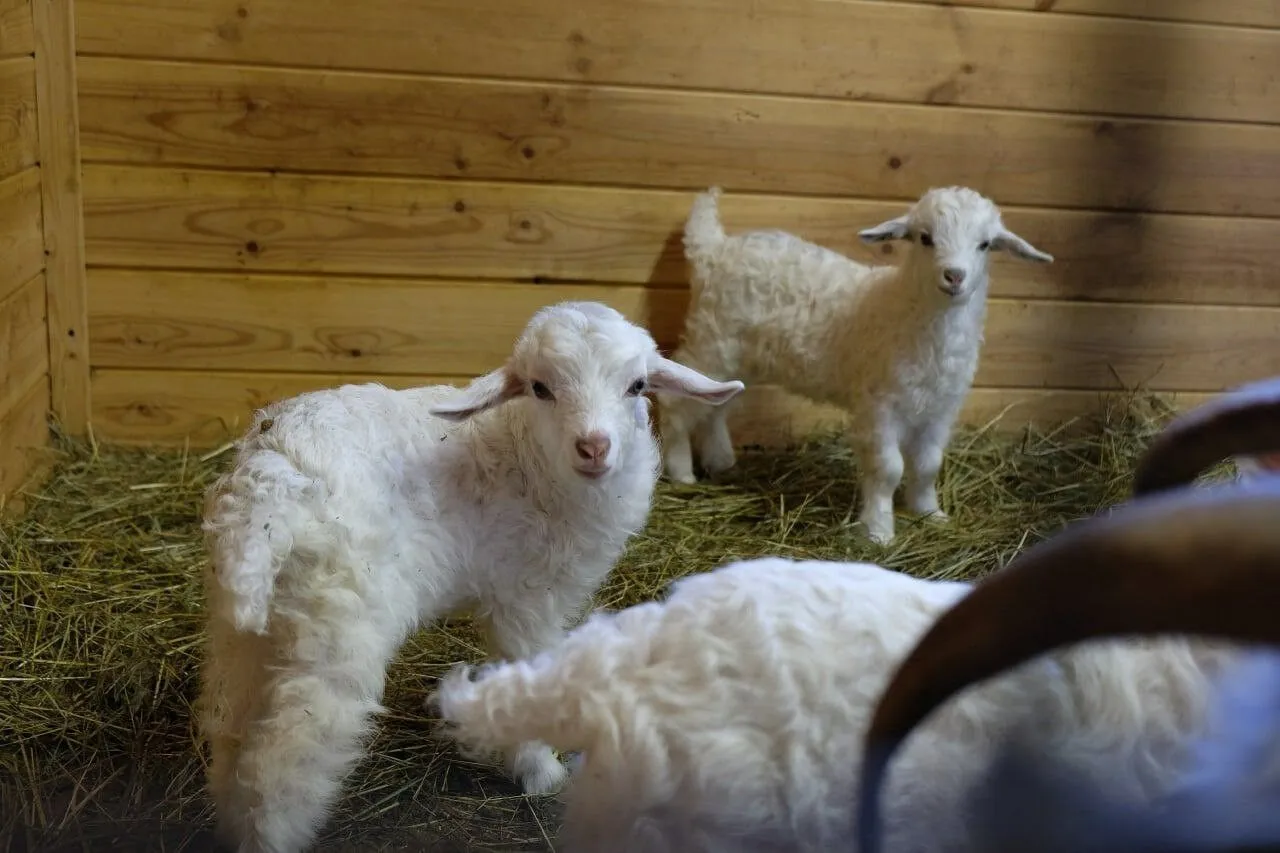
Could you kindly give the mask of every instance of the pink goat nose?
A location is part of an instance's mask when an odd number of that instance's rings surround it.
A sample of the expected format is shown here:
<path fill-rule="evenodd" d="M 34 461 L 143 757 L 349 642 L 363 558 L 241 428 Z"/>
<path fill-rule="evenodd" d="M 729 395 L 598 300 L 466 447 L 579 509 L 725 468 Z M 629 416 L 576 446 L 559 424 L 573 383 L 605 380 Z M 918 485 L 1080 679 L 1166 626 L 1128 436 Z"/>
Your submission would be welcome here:
<path fill-rule="evenodd" d="M 965 279 L 965 274 L 964 270 L 957 268 L 948 268 L 943 271 L 943 276 L 946 281 L 951 284 L 956 285 L 960 284 Z"/>
<path fill-rule="evenodd" d="M 611 446 L 611 442 L 608 436 L 601 432 L 596 432 L 576 440 L 575 447 L 580 457 L 585 460 L 599 463 L 603 461 Z"/>

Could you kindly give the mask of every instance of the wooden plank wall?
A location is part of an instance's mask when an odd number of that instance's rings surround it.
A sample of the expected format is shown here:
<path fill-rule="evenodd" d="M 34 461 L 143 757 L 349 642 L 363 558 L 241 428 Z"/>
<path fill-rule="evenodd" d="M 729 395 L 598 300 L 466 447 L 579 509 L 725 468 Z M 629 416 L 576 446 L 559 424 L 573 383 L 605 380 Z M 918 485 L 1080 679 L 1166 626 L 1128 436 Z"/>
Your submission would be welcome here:
<path fill-rule="evenodd" d="M 37 119 L 37 85 L 34 26 L 30 0 L 0 0 L 0 254 L 6 261 L 0 268 L 0 502 L 6 503 L 11 493 L 25 481 L 35 466 L 32 450 L 46 444 L 48 437 L 46 415 L 50 402 L 48 343 L 41 206 L 41 150 Z"/>
<path fill-rule="evenodd" d="M 218 441 L 266 399 L 354 377 L 460 382 L 497 364 L 534 307 L 565 297 L 600 298 L 647 322 L 666 346 L 677 339 L 687 286 L 678 233 L 694 191 L 723 184 L 728 227 L 781 226 L 859 258 L 887 258 L 857 244 L 856 230 L 894 214 L 931 184 L 967 183 L 996 198 L 1013 228 L 1059 259 L 1051 268 L 997 260 L 986 350 L 967 418 L 986 419 L 1010 403 L 1022 403 L 1010 422 L 1057 418 L 1096 406 L 1099 392 L 1140 385 L 1194 400 L 1280 369 L 1280 7 L 1270 0 L 952 0 L 361 0 L 77 0 L 77 41 L 94 427 L 100 436 L 119 441 Z M 755 389 L 739 419 L 764 436 L 806 426 L 831 415 Z"/>

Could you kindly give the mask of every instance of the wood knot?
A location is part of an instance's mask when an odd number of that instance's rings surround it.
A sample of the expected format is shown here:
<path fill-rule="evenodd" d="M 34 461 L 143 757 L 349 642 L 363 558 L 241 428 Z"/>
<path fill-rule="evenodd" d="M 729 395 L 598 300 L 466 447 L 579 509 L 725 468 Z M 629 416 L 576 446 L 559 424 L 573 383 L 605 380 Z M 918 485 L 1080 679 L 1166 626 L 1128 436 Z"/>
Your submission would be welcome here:
<path fill-rule="evenodd" d="M 453 206 L 453 210 L 458 213 L 462 213 L 466 211 L 466 206 L 463 200 L 457 200 Z"/>
<path fill-rule="evenodd" d="M 902 164 L 902 162 L 900 158 L 896 156 L 891 156 L 888 161 L 888 165 L 890 169 L 896 170 L 900 168 Z"/>
<path fill-rule="evenodd" d="M 259 243 L 255 240 L 249 240 L 245 245 L 245 250 L 251 254 L 257 254 L 261 251 Z"/>

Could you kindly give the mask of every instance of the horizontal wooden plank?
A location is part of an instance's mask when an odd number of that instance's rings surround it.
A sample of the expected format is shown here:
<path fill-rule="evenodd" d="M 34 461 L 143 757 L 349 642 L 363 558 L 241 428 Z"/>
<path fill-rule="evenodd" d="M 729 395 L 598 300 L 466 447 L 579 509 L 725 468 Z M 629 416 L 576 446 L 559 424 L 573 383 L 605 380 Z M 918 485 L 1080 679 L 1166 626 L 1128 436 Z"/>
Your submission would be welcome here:
<path fill-rule="evenodd" d="M 4 256 L 5 264 L 0 270 L 0 300 L 4 299 L 40 272 L 45 267 L 44 244 L 42 233 L 41 174 L 37 167 L 30 167 L 15 175 L 0 182 L 0 256 Z"/>
<path fill-rule="evenodd" d="M 48 373 L 48 349 L 44 275 L 37 275 L 14 294 L 0 302 L 0 413 L 6 412 L 18 403 L 19 398 L 26 394 L 35 378 Z"/>
<path fill-rule="evenodd" d="M 981 7 L 1035 12 L 1046 15 L 1069 14 L 1123 17 L 1149 20 L 1276 28 L 1280 28 L 1280 4 L 1272 0 L 1231 0 L 1227 2 L 1206 2 L 1202 0 L 897 0 L 897 2 L 917 2 L 931 5 Z"/>
<path fill-rule="evenodd" d="M 96 54 L 559 80 L 580 83 L 617 83 L 1040 110 L 1272 122 L 1280 117 L 1277 89 L 1280 40 L 1274 32 L 1255 29 L 1215 29 L 1179 24 L 1066 15 L 1012 14 L 1004 10 L 852 0 L 752 0 L 598 0 L 589 4 L 539 0 L 365 0 L 314 0 L 303 9 L 291 0 L 77 0 L 79 49 Z"/>
<path fill-rule="evenodd" d="M 91 165 L 84 168 L 87 254 L 90 265 L 366 275 L 396 275 L 680 285 L 688 281 L 680 234 L 693 194 L 575 187 L 254 175 Z M 1274 270 L 1280 269 L 1280 220 L 1008 209 L 1005 224 L 1057 258 L 1049 267 L 995 256 L 992 294 L 1013 297 L 1280 305 Z M 856 239 L 857 230 L 901 213 L 904 203 L 728 194 L 721 209 L 729 230 L 778 226 L 863 261 L 893 261 L 900 248 L 886 243 L 874 252 Z"/>
<path fill-rule="evenodd" d="M 638 286 L 536 285 L 290 277 L 205 276 L 92 269 L 89 276 L 90 344 L 93 367 L 182 367 L 196 369 L 254 369 L 300 371 L 370 371 L 470 375 L 489 371 L 506 356 L 516 335 L 539 307 L 566 299 L 588 299 L 606 302 L 638 322 L 652 326 L 673 341 L 681 318 L 660 313 L 684 309 L 681 299 L 650 299 L 654 292 Z"/>
<path fill-rule="evenodd" d="M 689 293 L 684 290 L 588 286 L 246 277 L 95 271 L 91 277 L 90 310 L 91 348 L 95 367 L 246 369 L 277 371 L 357 370 L 402 374 L 475 375 L 491 369 L 507 355 L 512 342 L 536 308 L 564 299 L 581 298 L 605 301 L 650 329 L 661 346 L 670 347 L 678 340 Z M 996 387 L 1096 388 L 1147 387 L 1156 390 L 1214 390 L 1280 372 L 1280 309 L 1087 303 L 998 299 L 991 302 L 978 384 Z"/>
<path fill-rule="evenodd" d="M 139 371 L 98 369 L 93 372 L 94 432 L 98 440 L 129 444 L 179 445 L 187 441 L 194 447 L 212 447 L 234 438 L 251 422 L 253 410 L 271 401 L 307 391 L 353 382 L 378 381 L 395 388 L 434 383 L 461 385 L 469 380 L 465 377 L 395 376 L 350 373 L 338 374 L 209 373 L 168 370 Z M 749 388 L 729 419 L 737 445 L 781 446 L 817 430 L 839 426 L 843 417 L 830 407 L 814 406 L 769 386 Z M 1107 395 L 1094 392 L 975 388 L 968 399 L 961 421 L 980 426 L 998 418 L 996 429 L 1015 430 L 1030 422 L 1047 428 L 1101 409 Z M 1174 404 L 1195 405 L 1209 398 L 1202 394 L 1179 394 L 1173 397 Z"/>
<path fill-rule="evenodd" d="M 88 58 L 79 63 L 81 133 L 84 159 L 149 164 L 603 184 L 698 189 L 714 183 L 743 191 L 912 198 L 931 185 L 973 184 L 1004 204 L 1280 216 L 1280 127 L 1097 119 L 1010 112 L 941 113 L 919 107 L 733 95 L 270 69 L 255 69 Z"/>
<path fill-rule="evenodd" d="M 39 161 L 35 85 L 35 63 L 32 57 L 23 56 L 0 60 L 0 178 L 9 177 L 35 164 Z"/>
<path fill-rule="evenodd" d="M 1070 428 L 1073 421 L 1103 412 L 1108 403 L 1123 403 L 1131 399 L 1128 393 L 1069 390 L 1036 390 L 975 387 L 967 398 L 960 417 L 961 423 L 977 427 L 991 426 L 996 432 L 1015 432 L 1030 424 L 1041 429 Z M 813 403 L 772 386 L 761 386 L 746 391 L 730 416 L 735 443 L 740 446 L 786 447 L 815 433 L 841 429 L 847 424 L 847 418 L 839 409 Z M 1216 395 L 1197 392 L 1176 392 L 1159 395 L 1176 409 L 1182 410 L 1204 404 Z"/>
<path fill-rule="evenodd" d="M 13 492 L 42 473 L 48 460 L 39 452 L 48 445 L 49 435 L 47 416 L 49 409 L 49 386 L 47 374 L 35 378 L 27 387 L 14 406 L 0 416 L 0 500 L 7 510 L 14 502 Z"/>
<path fill-rule="evenodd" d="M 32 55 L 34 49 L 34 39 L 31 0 L 0 0 L 0 56 Z"/>

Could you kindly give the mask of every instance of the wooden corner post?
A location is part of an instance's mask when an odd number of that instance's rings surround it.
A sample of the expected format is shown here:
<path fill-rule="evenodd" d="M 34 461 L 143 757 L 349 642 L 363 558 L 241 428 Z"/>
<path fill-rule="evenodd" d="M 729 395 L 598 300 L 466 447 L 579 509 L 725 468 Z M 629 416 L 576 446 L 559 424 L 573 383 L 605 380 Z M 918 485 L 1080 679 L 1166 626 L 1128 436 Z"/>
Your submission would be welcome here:
<path fill-rule="evenodd" d="M 43 230 L 45 251 L 51 407 L 63 430 L 72 435 L 86 435 L 91 415 L 88 348 L 87 305 L 77 91 L 74 0 L 32 0 L 35 53 L 37 112 L 43 208 Z"/>

